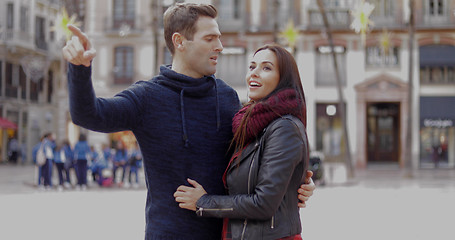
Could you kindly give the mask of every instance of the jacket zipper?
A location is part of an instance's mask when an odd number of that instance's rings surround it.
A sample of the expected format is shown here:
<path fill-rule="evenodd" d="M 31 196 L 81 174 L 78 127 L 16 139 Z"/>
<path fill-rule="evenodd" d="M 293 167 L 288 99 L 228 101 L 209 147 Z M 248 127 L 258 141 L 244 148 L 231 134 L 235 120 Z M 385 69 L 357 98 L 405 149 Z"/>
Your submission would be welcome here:
<path fill-rule="evenodd" d="M 252 167 L 254 163 L 255 158 L 254 157 L 255 153 L 252 157 L 252 163 L 251 161 L 248 177 L 248 194 L 250 194 L 250 183 L 251 177 Z M 242 240 L 244 239 L 244 235 L 246 230 L 247 223 L 247 219 L 245 219 L 241 239 Z M 258 145 L 258 143 L 255 144 Z"/>
<path fill-rule="evenodd" d="M 274 229 L 274 215 L 271 220 L 271 229 Z"/>
<path fill-rule="evenodd" d="M 241 240 L 244 240 L 244 235 L 246 230 L 247 220 L 246 218 L 244 221 L 244 227 L 242 231 L 242 233 Z"/>
<path fill-rule="evenodd" d="M 218 209 L 212 208 L 213 209 L 202 208 L 198 208 L 196 212 L 197 215 L 201 217 L 202 217 L 203 211 L 233 211 L 233 208 L 222 208 Z"/>

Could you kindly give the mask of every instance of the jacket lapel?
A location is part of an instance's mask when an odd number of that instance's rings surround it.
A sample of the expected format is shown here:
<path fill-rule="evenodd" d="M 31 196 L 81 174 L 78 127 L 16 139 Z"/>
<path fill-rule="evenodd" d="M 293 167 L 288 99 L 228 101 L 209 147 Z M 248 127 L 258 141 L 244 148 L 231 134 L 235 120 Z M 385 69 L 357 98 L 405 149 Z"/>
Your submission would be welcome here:
<path fill-rule="evenodd" d="M 229 167 L 228 172 L 232 170 L 236 166 L 248 158 L 259 146 L 259 140 L 257 139 L 249 144 L 242 152 L 242 153 Z"/>

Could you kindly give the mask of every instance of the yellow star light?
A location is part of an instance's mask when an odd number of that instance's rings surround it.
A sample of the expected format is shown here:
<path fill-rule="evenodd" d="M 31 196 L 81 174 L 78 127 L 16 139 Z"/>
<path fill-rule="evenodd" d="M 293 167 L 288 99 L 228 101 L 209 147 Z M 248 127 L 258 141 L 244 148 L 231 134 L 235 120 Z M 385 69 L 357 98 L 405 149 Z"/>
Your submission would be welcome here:
<path fill-rule="evenodd" d="M 287 42 L 289 46 L 289 47 L 293 49 L 296 43 L 297 38 L 299 33 L 297 29 L 295 29 L 294 24 L 292 20 L 290 20 L 287 24 L 286 28 L 281 32 L 279 36 L 285 39 Z"/>
<path fill-rule="evenodd" d="M 362 42 L 363 46 L 365 44 L 366 34 L 369 30 L 370 26 L 373 26 L 374 24 L 369 18 L 375 7 L 374 5 L 369 3 L 362 0 L 357 5 L 355 9 L 351 13 L 354 19 L 352 23 L 351 24 L 351 28 L 355 30 L 356 33 L 360 33 L 361 35 Z"/>
<path fill-rule="evenodd" d="M 71 24 L 75 26 L 80 27 L 82 22 L 76 21 L 78 15 L 74 14 L 70 17 L 69 17 L 67 12 L 64 6 L 58 15 L 55 21 L 55 25 L 50 29 L 55 32 L 60 36 L 65 36 L 67 42 L 71 38 L 72 34 L 72 33 L 67 27 L 68 24 Z"/>
<path fill-rule="evenodd" d="M 392 33 L 388 32 L 384 27 L 383 30 L 383 31 L 380 37 L 380 46 L 385 55 L 387 55 L 389 54 L 389 50 L 391 46 L 391 43 Z"/>

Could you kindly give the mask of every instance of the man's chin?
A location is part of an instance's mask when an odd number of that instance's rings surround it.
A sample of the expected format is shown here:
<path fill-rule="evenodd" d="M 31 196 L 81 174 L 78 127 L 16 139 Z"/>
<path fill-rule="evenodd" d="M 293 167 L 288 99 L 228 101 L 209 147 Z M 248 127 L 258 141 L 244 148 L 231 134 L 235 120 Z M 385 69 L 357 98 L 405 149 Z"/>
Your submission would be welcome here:
<path fill-rule="evenodd" d="M 214 70 L 206 71 L 208 72 L 204 75 L 209 76 L 214 75 L 216 73 L 216 69 Z"/>

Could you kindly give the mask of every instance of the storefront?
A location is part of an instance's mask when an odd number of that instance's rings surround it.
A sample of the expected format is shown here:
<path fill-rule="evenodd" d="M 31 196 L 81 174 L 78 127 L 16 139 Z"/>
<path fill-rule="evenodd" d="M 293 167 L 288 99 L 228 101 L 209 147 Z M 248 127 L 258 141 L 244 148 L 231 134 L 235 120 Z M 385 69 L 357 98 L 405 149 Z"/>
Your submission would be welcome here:
<path fill-rule="evenodd" d="M 451 96 L 446 96 L 442 97 L 420 97 L 420 168 L 455 168 L 455 111 L 451 110 L 453 105 L 455 107 L 455 97 Z"/>
<path fill-rule="evenodd" d="M 0 117 L 0 163 L 5 162 L 7 161 L 8 157 L 8 147 L 10 139 L 11 139 L 16 136 L 17 129 L 17 125 L 7 119 L 3 118 Z"/>

